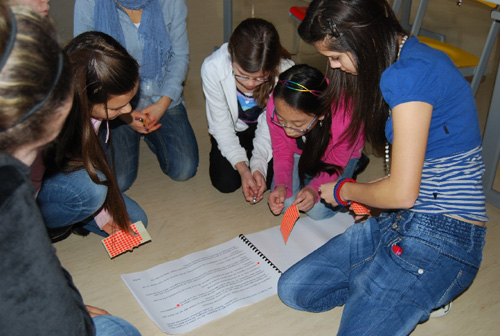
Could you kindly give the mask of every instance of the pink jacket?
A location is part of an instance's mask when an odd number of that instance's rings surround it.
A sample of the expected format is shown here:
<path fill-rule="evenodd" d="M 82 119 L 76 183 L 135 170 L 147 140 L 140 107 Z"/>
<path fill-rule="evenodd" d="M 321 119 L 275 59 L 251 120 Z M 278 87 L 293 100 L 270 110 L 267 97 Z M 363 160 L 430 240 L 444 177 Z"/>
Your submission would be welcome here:
<path fill-rule="evenodd" d="M 287 188 L 287 198 L 291 197 L 293 188 L 292 183 L 293 179 L 294 153 L 302 154 L 302 150 L 297 147 L 296 139 L 288 137 L 283 128 L 275 124 L 270 120 L 275 106 L 273 96 L 271 96 L 266 109 L 266 116 L 269 127 L 271 137 L 273 153 L 274 181 L 274 185 L 285 185 Z M 334 164 L 342 167 L 346 167 L 350 159 L 359 158 L 362 152 L 364 144 L 364 135 L 359 136 L 353 145 L 348 141 L 347 137 L 339 138 L 348 127 L 351 120 L 351 113 L 346 111 L 344 114 L 340 113 L 332 117 L 331 134 L 333 135 L 322 159 L 324 162 Z M 320 185 L 338 180 L 338 174 L 329 175 L 327 172 L 322 172 L 313 178 L 308 186 L 313 188 L 317 191 Z"/>

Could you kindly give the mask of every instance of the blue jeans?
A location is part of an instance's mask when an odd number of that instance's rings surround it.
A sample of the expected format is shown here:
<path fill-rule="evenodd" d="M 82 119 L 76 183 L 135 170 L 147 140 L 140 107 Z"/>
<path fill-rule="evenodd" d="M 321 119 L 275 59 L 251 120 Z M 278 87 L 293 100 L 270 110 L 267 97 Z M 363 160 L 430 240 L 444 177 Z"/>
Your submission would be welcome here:
<path fill-rule="evenodd" d="M 186 181 L 196 174 L 199 160 L 198 147 L 195 135 L 188 118 L 184 104 L 181 104 L 168 108 L 159 121 L 162 125 L 158 130 L 143 136 L 148 146 L 157 157 L 158 162 L 163 172 L 175 181 Z M 141 135 L 119 119 L 114 119 L 110 124 L 115 171 L 120 190 L 125 191 L 130 187 L 137 177 L 139 157 L 139 143 Z M 106 136 L 106 126 L 104 122 L 100 130 L 101 141 Z M 105 145 L 108 158 L 111 158 L 111 146 Z"/>
<path fill-rule="evenodd" d="M 450 302 L 471 284 L 480 266 L 486 228 L 467 223 L 441 215 L 425 215 L 406 210 L 397 212 L 384 213 L 378 218 L 369 218 L 366 222 L 352 226 L 344 233 L 334 238 L 287 270 L 281 277 L 278 284 L 278 295 L 285 304 L 295 309 L 313 312 L 322 312 L 345 304 L 338 335 L 408 335 L 418 323 L 427 320 L 431 310 Z"/>
<path fill-rule="evenodd" d="M 320 220 L 333 217 L 333 216 L 344 207 L 340 206 L 334 207 L 320 199 L 310 210 L 306 211 L 306 214 L 310 217 L 315 220 Z M 284 207 L 282 213 L 284 213 L 289 206 L 291 206 L 296 197 L 298 192 L 302 189 L 300 185 L 300 181 L 298 171 L 298 166 L 300 155 L 298 154 L 294 154 L 293 182 L 293 195 L 285 200 Z M 359 158 L 349 160 L 349 161 L 343 172 L 339 177 L 339 179 L 344 178 L 351 178 L 356 168 L 357 163 Z M 308 185 L 312 179 L 306 179 L 305 185 Z"/>
<path fill-rule="evenodd" d="M 39 193 L 37 197 L 37 201 L 45 223 L 48 228 L 51 229 L 68 226 L 79 223 L 84 223 L 84 228 L 102 236 L 108 236 L 105 232 L 100 230 L 92 216 L 100 210 L 105 200 L 107 193 L 107 187 L 93 182 L 85 169 L 81 169 L 68 174 L 58 173 L 44 180 Z M 122 193 L 129 216 L 132 223 L 141 220 L 146 227 L 147 225 L 147 216 L 140 206 L 126 195 Z"/>
<path fill-rule="evenodd" d="M 93 318 L 96 331 L 96 336 L 141 336 L 140 332 L 132 325 L 128 322 L 118 317 L 110 315 L 101 315 Z"/>

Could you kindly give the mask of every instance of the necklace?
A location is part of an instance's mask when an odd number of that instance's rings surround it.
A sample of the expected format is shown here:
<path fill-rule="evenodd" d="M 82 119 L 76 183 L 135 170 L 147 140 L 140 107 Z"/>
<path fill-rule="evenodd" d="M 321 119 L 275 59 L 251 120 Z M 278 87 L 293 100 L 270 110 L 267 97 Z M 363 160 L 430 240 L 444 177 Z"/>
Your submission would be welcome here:
<path fill-rule="evenodd" d="M 386 176 L 390 176 L 390 147 L 389 142 L 386 142 L 385 147 L 385 155 L 384 168 L 385 174 Z M 405 35 L 402 39 L 398 49 L 397 60 L 399 59 L 401 51 L 404 45 L 408 38 L 408 35 Z"/>
<path fill-rule="evenodd" d="M 397 56 L 397 60 L 399 59 L 401 51 L 404 45 L 408 38 L 408 35 L 405 35 L 402 39 L 400 44 L 399 45 L 398 53 Z"/>

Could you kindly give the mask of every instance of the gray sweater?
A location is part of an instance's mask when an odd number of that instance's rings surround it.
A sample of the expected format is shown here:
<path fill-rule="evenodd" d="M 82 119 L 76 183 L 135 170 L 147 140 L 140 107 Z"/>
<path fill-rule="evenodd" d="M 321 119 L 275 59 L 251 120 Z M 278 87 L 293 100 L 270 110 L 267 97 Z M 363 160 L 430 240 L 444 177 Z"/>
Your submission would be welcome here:
<path fill-rule="evenodd" d="M 61 265 L 51 244 L 34 197 L 34 189 L 30 180 L 30 172 L 28 167 L 10 155 L 0 152 L 0 303 L 0 334 L 5 336 L 32 335 L 68 336 L 73 335 L 95 335 L 93 322 L 78 291 L 75 287 L 69 274 Z"/>

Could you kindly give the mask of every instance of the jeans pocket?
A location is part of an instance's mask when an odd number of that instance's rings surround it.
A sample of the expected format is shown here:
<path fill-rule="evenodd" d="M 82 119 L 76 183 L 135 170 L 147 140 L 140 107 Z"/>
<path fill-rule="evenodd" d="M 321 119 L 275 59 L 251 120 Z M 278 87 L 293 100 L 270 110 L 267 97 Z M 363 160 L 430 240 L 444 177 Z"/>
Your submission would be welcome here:
<path fill-rule="evenodd" d="M 409 273 L 416 275 L 421 275 L 428 269 L 434 265 L 436 261 L 440 256 L 440 252 L 438 248 L 425 243 L 415 238 L 409 237 L 403 237 L 405 238 L 395 240 L 395 241 L 387 247 L 391 249 L 389 254 L 394 262 Z"/>

